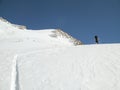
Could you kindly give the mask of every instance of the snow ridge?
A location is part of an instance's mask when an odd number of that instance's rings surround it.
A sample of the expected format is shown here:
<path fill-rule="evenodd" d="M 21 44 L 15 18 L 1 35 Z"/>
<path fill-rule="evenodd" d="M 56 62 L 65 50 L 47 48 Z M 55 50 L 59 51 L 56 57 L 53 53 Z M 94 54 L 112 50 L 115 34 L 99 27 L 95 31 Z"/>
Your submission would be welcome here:
<path fill-rule="evenodd" d="M 81 45 L 82 43 L 82 42 L 74 38 L 70 35 L 63 31 L 59 29 L 56 30 L 51 32 L 53 32 L 52 36 L 51 34 L 50 36 L 59 38 L 60 37 L 64 38 L 69 39 L 70 43 L 71 42 L 76 46 L 77 45 Z"/>
<path fill-rule="evenodd" d="M 27 29 L 27 27 L 23 25 L 12 24 L 13 26 L 19 29 L 23 30 Z"/>
<path fill-rule="evenodd" d="M 27 29 L 27 27 L 23 25 L 19 25 L 10 23 L 10 22 L 5 19 L 1 17 L 0 16 L 0 21 L 4 22 L 11 25 L 16 28 L 23 30 Z"/>
<path fill-rule="evenodd" d="M 9 22 L 5 19 L 1 17 L 0 16 L 0 21 L 10 24 L 12 23 Z"/>

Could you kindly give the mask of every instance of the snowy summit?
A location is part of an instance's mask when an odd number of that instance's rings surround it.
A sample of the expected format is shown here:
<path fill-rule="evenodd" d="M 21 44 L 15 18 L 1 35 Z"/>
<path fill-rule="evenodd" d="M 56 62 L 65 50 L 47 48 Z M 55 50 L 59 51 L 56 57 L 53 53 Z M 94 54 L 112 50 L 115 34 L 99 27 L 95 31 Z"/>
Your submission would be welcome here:
<path fill-rule="evenodd" d="M 120 44 L 100 44 L 86 45 L 82 45 L 81 41 L 78 40 L 66 33 L 61 30 L 54 29 L 40 30 L 28 30 L 25 26 L 12 24 L 6 20 L 2 18 L 0 18 L 0 90 L 120 90 Z"/>
<path fill-rule="evenodd" d="M 21 40 L 22 40 L 26 42 L 28 41 L 32 41 L 29 43 L 38 42 L 36 43 L 41 45 L 42 44 L 46 45 L 45 44 L 48 46 L 51 46 L 51 44 L 54 45 L 52 44 L 57 45 L 57 44 L 62 45 L 80 45 L 82 44 L 81 41 L 78 40 L 74 38 L 66 33 L 59 29 L 54 29 L 38 30 L 28 30 L 27 31 L 26 26 L 20 25 L 12 24 L 6 20 L 2 18 L 0 18 L 0 34 L 2 38 L 6 38 L 9 37 L 9 39 L 15 37 L 13 38 L 20 41 Z M 25 30 L 23 31 L 20 30 Z M 47 45 L 48 44 L 50 45 Z"/>

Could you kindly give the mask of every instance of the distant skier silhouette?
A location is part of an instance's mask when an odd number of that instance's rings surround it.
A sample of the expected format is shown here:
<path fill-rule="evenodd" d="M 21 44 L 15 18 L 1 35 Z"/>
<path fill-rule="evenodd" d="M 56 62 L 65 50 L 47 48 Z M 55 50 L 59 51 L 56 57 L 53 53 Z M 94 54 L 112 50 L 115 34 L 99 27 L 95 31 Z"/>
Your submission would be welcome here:
<path fill-rule="evenodd" d="M 96 44 L 98 44 L 99 43 L 98 38 L 98 36 L 96 34 L 95 37 L 94 36 Z"/>

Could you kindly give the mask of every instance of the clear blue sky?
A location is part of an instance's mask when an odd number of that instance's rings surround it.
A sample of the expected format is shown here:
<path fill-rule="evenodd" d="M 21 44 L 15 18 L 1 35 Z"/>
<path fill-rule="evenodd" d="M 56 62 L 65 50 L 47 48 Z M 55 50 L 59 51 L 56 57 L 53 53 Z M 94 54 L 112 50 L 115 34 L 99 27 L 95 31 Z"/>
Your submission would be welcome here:
<path fill-rule="evenodd" d="M 30 29 L 41 29 L 58 28 L 62 29 L 66 32 L 70 34 L 74 37 L 80 40 L 84 43 L 86 44 L 90 44 L 94 43 L 94 35 L 98 35 L 100 40 L 100 43 L 120 43 L 120 0 L 0 0 L 0 16 L 4 18 L 13 23 L 24 25 L 25 25 Z"/>

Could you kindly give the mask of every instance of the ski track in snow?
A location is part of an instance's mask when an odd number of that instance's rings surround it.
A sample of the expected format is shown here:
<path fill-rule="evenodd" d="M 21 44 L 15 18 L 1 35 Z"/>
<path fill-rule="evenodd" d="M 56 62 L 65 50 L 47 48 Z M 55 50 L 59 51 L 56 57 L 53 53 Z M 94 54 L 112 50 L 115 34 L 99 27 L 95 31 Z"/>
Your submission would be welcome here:
<path fill-rule="evenodd" d="M 15 55 L 14 57 L 12 67 L 13 65 L 12 69 L 11 82 L 11 90 L 19 90 L 19 72 L 17 63 L 17 59 L 18 55 Z"/>

